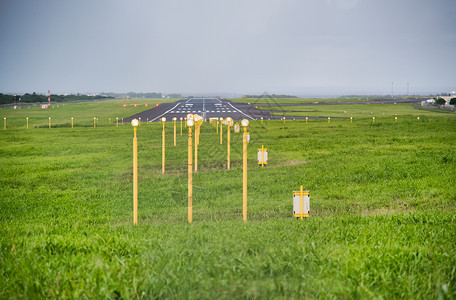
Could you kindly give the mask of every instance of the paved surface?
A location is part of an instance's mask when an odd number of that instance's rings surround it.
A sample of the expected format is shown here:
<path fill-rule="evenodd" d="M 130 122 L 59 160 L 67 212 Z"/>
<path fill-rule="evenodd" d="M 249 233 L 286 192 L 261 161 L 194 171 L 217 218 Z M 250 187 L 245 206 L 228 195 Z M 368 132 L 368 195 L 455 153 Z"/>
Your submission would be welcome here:
<path fill-rule="evenodd" d="M 280 110 L 281 107 L 290 106 L 335 105 L 359 104 L 398 103 L 418 103 L 424 98 L 404 99 L 372 99 L 368 101 L 354 102 L 337 102 L 281 104 L 276 101 L 264 104 L 249 103 L 234 103 L 226 99 L 210 98 L 193 98 L 189 99 L 185 99 L 172 103 L 164 103 L 149 110 L 145 111 L 124 119 L 124 121 L 129 122 L 135 118 L 141 118 L 142 121 L 159 122 L 162 117 L 166 117 L 167 121 L 171 121 L 174 116 L 179 120 L 182 116 L 183 120 L 189 114 L 200 114 L 206 121 L 210 118 L 225 118 L 230 117 L 235 120 L 240 120 L 244 119 L 253 120 L 258 120 L 262 118 L 266 120 L 275 120 L 283 118 L 279 115 L 271 115 L 271 112 L 283 113 L 292 111 Z M 255 108 L 260 107 L 270 107 L 270 110 L 262 110 Z M 327 117 L 308 117 L 310 119 L 324 119 Z M 304 119 L 307 117 L 289 117 L 295 119 Z"/>
<path fill-rule="evenodd" d="M 128 122 L 135 118 L 141 117 L 142 121 L 159 122 L 162 117 L 166 117 L 167 121 L 171 121 L 173 117 L 176 117 L 179 121 L 181 117 L 184 118 L 189 114 L 200 114 L 206 121 L 210 118 L 225 118 L 230 117 L 235 120 L 240 120 L 244 119 L 253 120 L 259 119 L 262 117 L 265 119 L 279 119 L 282 117 L 271 115 L 268 111 L 260 110 L 251 105 L 244 103 L 234 103 L 226 99 L 208 98 L 194 98 L 190 99 L 185 99 L 172 103 L 165 103 L 146 111 L 139 113 L 123 120 Z"/>

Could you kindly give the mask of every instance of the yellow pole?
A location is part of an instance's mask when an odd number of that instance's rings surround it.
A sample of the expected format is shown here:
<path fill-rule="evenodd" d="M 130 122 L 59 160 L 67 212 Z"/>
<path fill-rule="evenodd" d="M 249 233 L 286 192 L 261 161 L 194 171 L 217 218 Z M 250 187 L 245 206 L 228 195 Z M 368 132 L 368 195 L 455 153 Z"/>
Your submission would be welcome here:
<path fill-rule="evenodd" d="M 6 130 L 6 117 L 4 117 L 4 130 Z"/>
<path fill-rule="evenodd" d="M 74 119 L 72 116 L 71 120 L 72 124 L 72 128 L 74 128 Z"/>
<path fill-rule="evenodd" d="M 181 124 L 180 128 L 181 126 L 181 137 L 183 133 L 182 132 L 183 129 L 182 124 L 182 116 L 180 119 L 180 124 L 181 122 L 180 126 Z"/>
<path fill-rule="evenodd" d="M 373 123 L 375 123 L 375 117 L 373 117 Z"/>
<path fill-rule="evenodd" d="M 352 123 L 352 117 L 350 117 L 350 123 Z"/>
<path fill-rule="evenodd" d="M 189 126 L 188 141 L 188 222 L 192 224 L 192 171 L 193 173 L 192 166 L 192 128 L 193 127 Z"/>
<path fill-rule="evenodd" d="M 261 148 L 262 154 L 262 167 L 264 167 L 264 145 L 262 145 L 262 150 Z"/>
<path fill-rule="evenodd" d="M 199 125 L 195 124 L 195 174 L 198 170 L 198 141 L 197 143 L 198 135 L 198 126 Z"/>
<path fill-rule="evenodd" d="M 300 219 L 303 220 L 303 185 L 301 185 L 300 188 L 300 192 L 301 208 L 301 215 Z"/>
<path fill-rule="evenodd" d="M 227 129 L 227 168 L 229 171 L 230 167 L 230 124 L 228 124 Z"/>
<path fill-rule="evenodd" d="M 397 122 L 397 115 L 395 118 L 395 122 Z"/>
<path fill-rule="evenodd" d="M 49 117 L 49 128 L 51 128 L 51 117 Z"/>
<path fill-rule="evenodd" d="M 263 117 L 261 117 L 261 125 L 263 125 Z"/>
<path fill-rule="evenodd" d="M 200 126 L 198 123 L 195 128 L 197 129 L 197 139 L 196 141 L 199 146 L 200 140 Z"/>
<path fill-rule="evenodd" d="M 27 129 L 29 129 L 29 118 L 28 117 L 26 118 L 27 122 Z"/>
<path fill-rule="evenodd" d="M 217 117 L 216 129 L 217 135 L 218 133 L 218 125 L 219 121 Z"/>
<path fill-rule="evenodd" d="M 308 117 L 306 117 L 306 125 L 308 122 Z"/>
<path fill-rule="evenodd" d="M 111 125 L 111 118 L 109 118 L 109 125 Z"/>
<path fill-rule="evenodd" d="M 165 172 L 165 123 L 166 122 L 162 121 L 163 125 L 162 140 L 162 174 L 166 173 Z"/>
<path fill-rule="evenodd" d="M 285 126 L 285 117 L 283 117 L 283 123 Z"/>
<path fill-rule="evenodd" d="M 133 150 L 133 209 L 134 225 L 137 225 L 138 221 L 138 174 L 137 155 L 137 139 L 136 134 L 137 128 L 138 127 L 134 126 Z"/>
<path fill-rule="evenodd" d="M 328 117 L 328 125 L 330 122 L 330 117 Z"/>
<path fill-rule="evenodd" d="M 243 218 L 244 222 L 247 222 L 247 130 L 246 126 L 244 126 L 243 145 Z"/>
<path fill-rule="evenodd" d="M 177 119 L 173 118 L 174 128 L 174 146 L 176 146 L 176 120 Z"/>
<path fill-rule="evenodd" d="M 118 127 L 118 117 L 116 117 L 116 127 Z"/>
<path fill-rule="evenodd" d="M 221 146 L 222 144 L 223 129 L 222 131 L 223 128 L 222 127 L 223 125 L 221 121 L 220 123 L 220 142 Z"/>
<path fill-rule="evenodd" d="M 96 117 L 94 117 L 94 129 L 96 126 Z"/>

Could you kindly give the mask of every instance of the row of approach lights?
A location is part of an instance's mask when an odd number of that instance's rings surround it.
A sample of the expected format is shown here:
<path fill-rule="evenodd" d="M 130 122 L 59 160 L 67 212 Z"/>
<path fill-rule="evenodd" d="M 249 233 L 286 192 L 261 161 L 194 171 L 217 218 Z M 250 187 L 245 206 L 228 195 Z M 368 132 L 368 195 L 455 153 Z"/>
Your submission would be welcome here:
<path fill-rule="evenodd" d="M 235 134 L 240 132 L 239 124 L 235 124 L 234 126 L 234 130 Z M 26 117 L 26 128 L 29 129 L 29 119 L 30 118 Z M 7 118 L 5 116 L 4 119 L 4 123 L 3 130 L 6 130 L 6 122 Z M 98 125 L 98 118 L 94 117 L 94 126 L 95 128 L 97 123 Z M 49 117 L 49 128 L 51 128 L 51 117 Z M 350 117 L 350 123 L 352 123 L 354 117 Z M 72 116 L 71 120 L 72 124 L 73 129 L 73 125 L 74 119 Z M 119 118 L 116 118 L 116 123 L 118 127 L 118 124 Z M 398 121 L 398 117 L 396 116 L 395 115 L 395 119 L 396 123 Z M 331 119 L 329 116 L 328 118 L 328 122 L 329 124 Z M 285 125 L 285 117 L 282 118 L 282 119 Z M 375 117 L 372 118 L 373 124 L 375 121 Z M 307 125 L 308 119 L 308 117 L 305 118 Z M 111 124 L 111 118 L 109 118 L 109 124 Z M 263 124 L 263 118 L 261 118 L 261 124 Z M 420 117 L 418 115 L 417 120 L 420 120 Z M 180 120 L 182 121 L 183 118 L 181 116 Z M 123 117 L 121 121 L 123 125 Z M 141 119 L 140 117 L 138 123 L 138 124 Z M 177 118 L 173 118 L 174 121 Z M 226 124 L 224 123 L 224 125 L 228 125 Z M 126 105 L 125 103 L 124 108 Z M 159 104 L 155 105 L 158 106 L 158 105 Z M 148 118 L 147 121 L 148 123 Z"/>
<path fill-rule="evenodd" d="M 132 106 L 136 107 L 140 105 L 141 104 L 133 104 Z M 127 104 L 125 104 L 124 103 L 123 108 L 127 107 Z M 149 107 L 148 106 L 147 102 L 146 104 L 144 104 L 145 107 Z M 160 105 L 158 104 L 154 105 L 157 107 Z"/>
<path fill-rule="evenodd" d="M 188 114 L 187 117 L 186 123 L 189 129 L 188 148 L 188 222 L 192 224 L 192 208 L 193 196 L 192 177 L 193 173 L 192 144 L 192 129 L 196 124 L 196 127 L 202 126 L 203 118 L 196 114 Z M 137 225 L 138 221 L 138 176 L 137 153 L 137 138 L 136 134 L 139 123 L 139 119 L 134 119 L 130 122 L 134 129 L 133 148 L 133 211 L 134 225 Z M 243 142 L 243 219 L 245 223 L 247 220 L 247 134 L 248 136 L 247 127 L 249 123 L 248 119 L 243 119 L 240 124 L 244 127 Z M 224 120 L 226 125 L 231 126 L 233 121 L 230 117 Z M 195 157 L 197 154 L 196 146 L 197 144 L 197 133 L 195 139 Z M 161 120 L 163 123 L 167 121 L 164 116 Z"/>

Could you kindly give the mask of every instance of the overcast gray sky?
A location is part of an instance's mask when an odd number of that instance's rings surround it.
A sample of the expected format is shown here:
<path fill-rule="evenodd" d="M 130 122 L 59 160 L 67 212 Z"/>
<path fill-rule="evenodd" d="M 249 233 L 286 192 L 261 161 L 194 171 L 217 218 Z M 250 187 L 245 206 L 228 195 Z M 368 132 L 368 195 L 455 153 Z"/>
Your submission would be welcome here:
<path fill-rule="evenodd" d="M 394 82 L 394 94 L 406 94 L 408 81 L 411 94 L 456 91 L 456 0 L 179 0 L 99 0 L 51 1 L 0 0 L 0 93 L 31 92 L 46 93 L 49 88 L 53 93 L 100 92 L 228 93 L 284 93 L 306 95 L 364 94 L 369 93 L 390 94 Z"/>

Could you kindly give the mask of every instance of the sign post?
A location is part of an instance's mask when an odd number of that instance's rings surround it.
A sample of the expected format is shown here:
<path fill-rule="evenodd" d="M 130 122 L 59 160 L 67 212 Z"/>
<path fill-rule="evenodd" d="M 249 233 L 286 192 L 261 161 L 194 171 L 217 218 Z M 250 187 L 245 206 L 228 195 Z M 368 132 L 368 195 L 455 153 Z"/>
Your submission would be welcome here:
<path fill-rule="evenodd" d="M 310 214 L 309 191 L 303 191 L 303 187 L 302 184 L 300 187 L 300 191 L 293 191 L 293 216 L 297 218 L 303 219 L 303 217 L 309 217 Z"/>
<path fill-rule="evenodd" d="M 263 148 L 258 149 L 258 164 L 264 167 L 265 164 L 267 164 L 268 157 L 268 153 L 266 147 L 265 149 L 263 144 L 262 147 Z"/>

